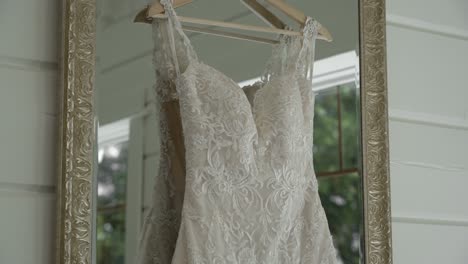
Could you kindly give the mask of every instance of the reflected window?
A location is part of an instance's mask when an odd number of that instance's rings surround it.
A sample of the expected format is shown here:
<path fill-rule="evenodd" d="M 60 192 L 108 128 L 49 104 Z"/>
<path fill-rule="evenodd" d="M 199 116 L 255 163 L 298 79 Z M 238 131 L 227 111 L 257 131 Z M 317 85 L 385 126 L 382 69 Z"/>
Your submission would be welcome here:
<path fill-rule="evenodd" d="M 336 248 L 342 263 L 351 264 L 360 264 L 362 210 L 361 187 L 361 178 L 359 172 L 359 159 L 360 155 L 359 138 L 360 133 L 358 91 L 353 83 L 349 83 L 328 88 L 320 92 L 316 98 L 314 128 L 314 165 L 319 183 L 319 192 Z"/>
<path fill-rule="evenodd" d="M 125 217 L 126 213 L 126 190 L 128 159 L 128 141 L 113 143 L 102 146 L 99 146 L 98 156 L 97 197 L 97 250 L 100 254 L 97 254 L 97 264 L 123 264 L 125 261 L 125 229 L 126 221 Z"/>

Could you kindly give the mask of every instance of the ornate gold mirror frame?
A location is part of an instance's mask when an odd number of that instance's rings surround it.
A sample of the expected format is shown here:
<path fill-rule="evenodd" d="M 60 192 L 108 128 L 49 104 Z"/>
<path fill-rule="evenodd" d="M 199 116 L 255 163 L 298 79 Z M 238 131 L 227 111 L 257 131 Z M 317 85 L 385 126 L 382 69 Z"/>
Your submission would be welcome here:
<path fill-rule="evenodd" d="M 94 114 L 95 108 L 93 103 L 95 59 L 95 0 L 63 0 L 62 63 L 60 138 L 59 142 L 57 224 L 57 243 L 56 263 L 90 264 L 93 255 L 91 242 L 93 222 L 92 217 L 92 197 L 95 119 Z M 391 243 L 391 231 L 388 134 L 387 91 L 386 71 L 385 8 L 385 0 L 360 0 L 360 52 L 362 133 L 364 209 L 365 254 L 366 264 L 392 264 Z"/>

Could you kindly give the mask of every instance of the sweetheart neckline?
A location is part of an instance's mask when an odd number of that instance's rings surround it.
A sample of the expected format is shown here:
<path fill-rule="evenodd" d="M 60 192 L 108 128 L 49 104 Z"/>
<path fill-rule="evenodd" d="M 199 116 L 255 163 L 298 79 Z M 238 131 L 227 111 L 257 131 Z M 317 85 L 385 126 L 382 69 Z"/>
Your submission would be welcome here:
<path fill-rule="evenodd" d="M 232 78 L 223 72 L 208 64 L 199 59 L 198 54 L 193 47 L 192 42 L 183 31 L 178 33 L 182 35 L 182 37 L 187 41 L 186 45 L 188 44 L 191 48 L 191 52 L 195 55 L 194 59 L 188 56 L 188 63 L 185 70 L 178 75 L 175 79 L 177 84 L 179 78 L 184 76 L 188 71 L 188 69 L 198 64 L 213 70 L 221 75 L 235 85 L 244 95 L 245 99 L 249 105 L 253 115 L 253 110 L 257 96 L 258 92 L 270 84 L 272 80 L 266 81 L 261 80 L 254 83 L 254 84 L 242 86 Z M 286 45 L 286 42 L 279 41 L 281 42 L 271 45 L 271 52 L 266 61 L 265 65 L 262 69 L 264 73 L 268 68 L 268 62 L 272 60 L 274 56 L 275 49 L 283 45 Z M 253 86 L 258 83 L 262 84 L 255 92 L 253 96 L 252 104 L 250 104 L 249 100 L 245 92 L 244 88 L 249 86 Z M 178 17 L 176 14 L 175 17 L 176 21 L 178 21 Z M 292 36 L 285 36 L 292 39 Z M 277 77 L 276 75 L 271 78 Z"/>
<path fill-rule="evenodd" d="M 189 60 L 189 61 L 184 71 L 174 78 L 174 84 L 177 86 L 181 79 L 186 77 L 189 71 L 193 70 L 196 65 L 200 65 L 216 72 L 221 75 L 225 78 L 237 88 L 234 92 L 240 92 L 248 104 L 252 114 L 254 117 L 254 109 L 257 104 L 255 103 L 258 99 L 259 92 L 265 89 L 277 78 L 282 78 L 288 75 L 294 75 L 294 71 L 290 72 L 286 72 L 285 74 L 273 76 L 269 81 L 265 81 L 261 80 L 256 82 L 252 84 L 242 86 L 227 75 L 214 67 L 201 61 L 197 60 Z M 254 92 L 251 105 L 249 98 L 245 92 L 245 88 L 256 87 L 254 86 L 259 85 L 259 88 Z M 315 98 L 317 94 L 312 88 L 311 93 L 313 98 Z M 297 81 L 294 77 L 293 80 Z M 311 82 L 313 80 L 308 80 Z"/>
<path fill-rule="evenodd" d="M 276 78 L 281 78 L 285 75 L 274 76 L 268 81 L 259 81 L 253 84 L 249 85 L 241 86 L 231 78 L 222 72 L 210 65 L 200 61 L 198 60 L 189 60 L 185 70 L 175 77 L 175 81 L 174 82 L 176 86 L 177 86 L 181 79 L 187 77 L 184 75 L 188 75 L 191 70 L 194 70 L 196 65 L 200 65 L 216 72 L 221 75 L 225 78 L 236 87 L 235 92 L 239 92 L 248 106 L 250 110 L 250 115 L 253 119 L 254 124 L 255 123 L 256 107 L 259 104 L 255 103 L 259 100 L 259 92 L 267 88 Z M 254 92 L 252 102 L 251 104 L 248 97 L 245 92 L 244 88 L 249 87 L 253 87 L 257 84 L 260 84 L 260 87 Z M 315 92 L 312 92 L 312 93 L 315 98 Z M 286 73 L 286 75 L 292 74 L 294 73 Z"/>

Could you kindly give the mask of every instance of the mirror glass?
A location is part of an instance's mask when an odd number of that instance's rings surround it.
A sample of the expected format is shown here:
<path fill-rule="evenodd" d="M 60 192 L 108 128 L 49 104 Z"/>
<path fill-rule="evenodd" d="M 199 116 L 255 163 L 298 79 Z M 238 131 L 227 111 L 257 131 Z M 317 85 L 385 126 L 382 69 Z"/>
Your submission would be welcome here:
<path fill-rule="evenodd" d="M 132 22 L 135 15 L 147 4 L 145 0 L 97 0 L 97 31 L 96 92 L 97 117 L 99 121 L 96 172 L 95 244 L 95 264 L 132 264 L 137 250 L 144 217 L 151 205 L 155 179 L 158 175 L 160 153 L 159 132 L 159 122 L 154 91 L 155 79 L 152 30 L 150 25 Z M 319 184 L 319 192 L 341 263 L 352 264 L 365 263 L 361 252 L 363 248 L 362 215 L 363 215 L 361 173 L 359 82 L 359 45 L 358 0 L 341 1 L 319 0 L 290 0 L 289 3 L 326 26 L 333 36 L 333 43 L 317 40 L 313 76 L 313 88 L 316 92 L 313 139 L 314 166 Z M 265 68 L 265 63 L 271 54 L 271 45 L 202 34 L 187 32 L 200 59 L 227 75 L 242 86 L 257 81 Z M 225 0 L 195 0 L 190 4 L 176 9 L 179 15 L 254 25 L 265 26 L 263 22 L 239 1 Z M 290 23 L 295 23 L 278 13 L 279 17 Z"/>

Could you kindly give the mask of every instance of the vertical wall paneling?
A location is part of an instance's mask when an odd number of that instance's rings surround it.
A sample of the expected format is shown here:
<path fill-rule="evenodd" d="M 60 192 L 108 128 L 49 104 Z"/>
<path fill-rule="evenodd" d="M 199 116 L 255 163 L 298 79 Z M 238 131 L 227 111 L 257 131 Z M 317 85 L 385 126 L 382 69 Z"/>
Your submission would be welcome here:
<path fill-rule="evenodd" d="M 14 189 L 12 190 L 0 190 L 0 212 L 2 212 L 0 219 L 0 263 L 37 264 L 48 264 L 53 263 L 54 249 L 53 245 L 54 241 L 55 200 L 54 193 L 40 193 L 23 190 Z"/>
<path fill-rule="evenodd" d="M 465 204 L 468 198 L 466 190 L 468 182 L 468 107 L 466 101 L 468 97 L 468 77 L 466 73 L 468 68 L 468 2 L 461 0 L 438 1 L 434 0 L 418 0 L 412 1 L 396 0 L 387 2 L 387 32 L 390 132 L 390 147 L 393 229 L 393 244 L 394 262 L 400 264 L 422 263 L 433 264 L 440 263 L 465 264 L 468 260 L 466 249 L 468 234 L 468 208 Z"/>
<path fill-rule="evenodd" d="M 59 42 L 59 0 L 7 0 L 0 2 L 0 116 L 1 123 L 0 136 L 0 167 L 2 171 L 0 178 L 0 263 L 37 264 L 49 264 L 54 262 L 55 198 L 56 164 L 58 67 Z"/>

